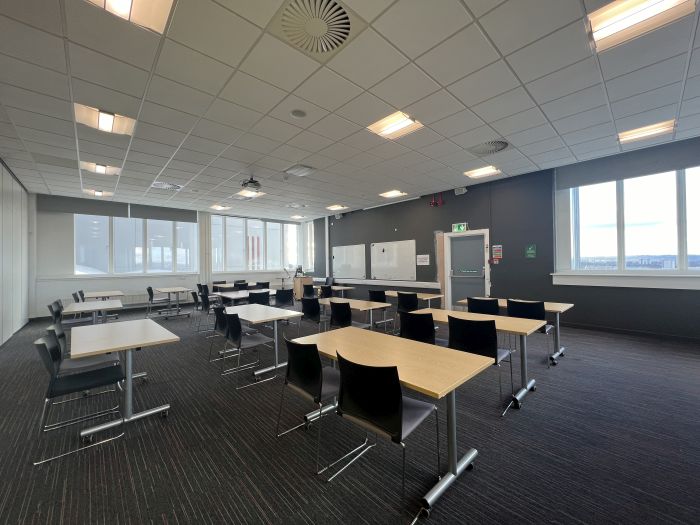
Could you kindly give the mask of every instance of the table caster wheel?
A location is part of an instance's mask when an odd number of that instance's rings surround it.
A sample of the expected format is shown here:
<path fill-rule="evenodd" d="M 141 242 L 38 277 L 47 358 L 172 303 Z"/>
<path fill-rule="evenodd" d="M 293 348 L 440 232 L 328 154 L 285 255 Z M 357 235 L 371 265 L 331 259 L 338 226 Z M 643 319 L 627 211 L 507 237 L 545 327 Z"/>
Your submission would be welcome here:
<path fill-rule="evenodd" d="M 170 411 L 166 410 L 162 412 L 161 413 L 161 418 L 167 418 L 169 414 L 169 412 Z"/>
<path fill-rule="evenodd" d="M 83 445 L 89 445 L 93 443 L 94 441 L 94 436 L 92 435 L 87 435 L 82 438 L 82 441 Z"/>
<path fill-rule="evenodd" d="M 427 520 L 430 516 L 430 509 L 425 508 L 421 508 L 421 509 L 419 513 L 420 516 L 426 518 Z"/>
<path fill-rule="evenodd" d="M 533 390 L 533 392 L 537 390 L 537 386 L 535 385 L 534 384 L 531 390 L 532 392 Z"/>
<path fill-rule="evenodd" d="M 475 467 L 473 463 L 470 463 L 466 468 L 467 471 L 472 471 L 474 468 Z"/>
<path fill-rule="evenodd" d="M 551 362 L 551 366 L 555 366 L 559 363 L 555 360 L 552 360 Z"/>

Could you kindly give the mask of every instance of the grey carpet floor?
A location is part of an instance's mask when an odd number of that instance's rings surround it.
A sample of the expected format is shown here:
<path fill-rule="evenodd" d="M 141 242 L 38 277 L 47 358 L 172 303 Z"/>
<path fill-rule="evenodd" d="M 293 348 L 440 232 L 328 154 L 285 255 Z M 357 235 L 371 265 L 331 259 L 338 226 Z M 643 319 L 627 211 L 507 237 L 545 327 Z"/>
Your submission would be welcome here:
<path fill-rule="evenodd" d="M 316 429 L 296 431 L 277 440 L 274 431 L 282 384 L 280 379 L 236 392 L 232 377 L 219 377 L 217 365 L 207 362 L 208 340 L 190 330 L 188 319 L 160 321 L 181 337 L 181 342 L 136 353 L 135 369 L 149 372 L 148 382 L 135 384 L 136 409 L 171 403 L 169 418 L 152 417 L 130 425 L 121 439 L 36 468 L 31 461 L 78 446 L 77 427 L 37 436 L 38 421 L 48 378 L 31 343 L 49 322 L 33 321 L 0 348 L 0 522 L 13 523 L 247 523 L 255 524 L 408 523 L 418 507 L 418 499 L 435 481 L 434 427 L 429 424 L 417 430 L 408 442 L 407 502 L 401 509 L 401 453 L 398 446 L 382 442 L 331 484 L 313 474 L 316 445 Z M 532 336 L 530 346 L 531 372 L 539 388 L 525 399 L 524 407 L 500 418 L 497 371 L 491 368 L 457 390 L 458 438 L 462 452 L 470 446 L 480 450 L 473 471 L 465 473 L 439 502 L 426 523 L 700 523 L 700 349 L 693 343 L 563 328 L 562 338 L 569 351 L 556 367 L 546 369 L 544 336 Z M 335 415 L 323 419 L 323 458 L 333 459 L 361 442 L 365 433 Z M 53 412 L 53 417 L 67 417 L 114 401 L 109 397 L 71 404 Z M 312 407 L 290 394 L 283 422 L 289 426 Z M 439 402 L 442 430 L 445 426 L 444 401 Z M 443 430 L 441 448 L 445 466 L 446 440 Z M 141 312 L 123 313 L 122 319 L 142 316 Z M 506 367 L 503 377 L 506 390 L 510 386 Z M 269 363 L 272 351 L 265 351 L 262 358 Z M 519 361 L 515 357 L 516 387 Z M 296 327 L 285 329 L 296 336 Z"/>

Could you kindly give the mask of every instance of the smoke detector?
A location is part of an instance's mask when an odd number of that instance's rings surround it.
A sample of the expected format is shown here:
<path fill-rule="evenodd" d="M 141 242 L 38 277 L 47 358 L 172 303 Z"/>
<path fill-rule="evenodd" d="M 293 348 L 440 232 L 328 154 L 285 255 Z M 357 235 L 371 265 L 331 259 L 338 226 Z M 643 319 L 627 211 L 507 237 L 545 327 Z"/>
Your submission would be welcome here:
<path fill-rule="evenodd" d="M 182 189 L 182 185 L 161 181 L 154 181 L 151 186 L 152 188 L 157 189 L 167 190 L 174 191 L 178 191 Z"/>
<path fill-rule="evenodd" d="M 321 62 L 325 62 L 364 29 L 367 24 L 350 9 L 338 0 L 287 0 L 280 8 L 270 24 L 269 31 L 279 38 L 313 58 Z"/>
<path fill-rule="evenodd" d="M 496 153 L 504 150 L 509 147 L 509 143 L 504 140 L 492 140 L 466 149 L 468 152 L 478 156 L 488 155 Z"/>

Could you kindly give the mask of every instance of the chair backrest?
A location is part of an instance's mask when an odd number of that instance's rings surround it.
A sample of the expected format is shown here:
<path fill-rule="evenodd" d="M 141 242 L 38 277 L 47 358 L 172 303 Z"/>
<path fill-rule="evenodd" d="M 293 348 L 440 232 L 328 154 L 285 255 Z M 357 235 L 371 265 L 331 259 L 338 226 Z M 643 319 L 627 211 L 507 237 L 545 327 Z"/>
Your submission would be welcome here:
<path fill-rule="evenodd" d="M 60 313 L 64 312 L 63 311 L 63 306 L 61 301 L 59 300 L 55 300 L 52 304 L 53 308 L 59 312 Z"/>
<path fill-rule="evenodd" d="M 493 358 L 495 363 L 498 349 L 496 325 L 494 320 L 486 320 L 482 321 L 459 319 L 448 315 L 449 337 L 448 347 L 453 349 L 464 351 Z"/>
<path fill-rule="evenodd" d="M 234 285 L 234 290 L 238 291 L 239 290 L 247 290 L 248 288 L 248 283 L 244 281 L 242 282 L 235 282 Z"/>
<path fill-rule="evenodd" d="M 492 298 L 469 297 L 467 306 L 469 312 L 476 313 L 494 315 L 499 315 L 500 309 L 498 299 Z"/>
<path fill-rule="evenodd" d="M 202 284 L 202 294 L 206 294 L 207 296 L 210 294 L 208 284 Z"/>
<path fill-rule="evenodd" d="M 198 293 L 201 294 L 202 292 L 202 285 L 201 283 L 197 283 L 196 285 Z"/>
<path fill-rule="evenodd" d="M 280 289 L 276 291 L 275 302 L 276 306 L 290 305 L 293 306 L 294 304 L 293 289 Z"/>
<path fill-rule="evenodd" d="M 269 289 L 270 285 L 270 283 L 269 281 L 265 282 L 257 281 L 256 284 L 257 288 L 260 289 Z"/>
<path fill-rule="evenodd" d="M 344 327 L 351 326 L 352 322 L 352 315 L 350 305 L 348 302 L 330 301 L 331 311 L 330 324 L 334 326 Z"/>
<path fill-rule="evenodd" d="M 303 319 L 311 320 L 316 322 L 320 322 L 320 307 L 319 300 L 314 297 L 302 297 L 302 309 Z"/>
<path fill-rule="evenodd" d="M 145 289 L 147 290 L 148 298 L 149 302 L 153 302 L 154 296 L 153 288 L 150 286 L 149 286 Z"/>
<path fill-rule="evenodd" d="M 432 314 L 430 313 L 420 314 L 408 312 L 399 312 L 400 320 L 400 337 L 431 344 L 435 344 L 435 327 Z"/>
<path fill-rule="evenodd" d="M 270 301 L 270 294 L 268 289 L 264 291 L 259 291 L 255 292 L 253 291 L 249 292 L 248 300 L 249 304 L 253 304 L 268 305 L 269 307 Z"/>
<path fill-rule="evenodd" d="M 327 286 L 333 285 L 334 281 L 334 278 L 330 277 L 326 277 L 325 280 L 325 285 L 329 285 Z"/>
<path fill-rule="evenodd" d="M 215 285 L 222 284 L 226 284 L 226 281 L 225 280 L 221 280 L 219 281 L 213 281 L 213 283 L 211 284 Z"/>
<path fill-rule="evenodd" d="M 238 314 L 232 313 L 225 313 L 226 323 L 226 337 L 236 348 L 240 348 L 241 341 L 242 337 L 242 328 L 240 320 Z"/>
<path fill-rule="evenodd" d="M 507 310 L 508 316 L 513 317 L 541 320 L 546 320 L 545 306 L 543 301 L 528 301 L 507 299 Z"/>
<path fill-rule="evenodd" d="M 244 279 L 240 280 L 234 280 L 234 284 L 237 284 L 246 283 L 248 282 Z"/>
<path fill-rule="evenodd" d="M 313 284 L 304 284 L 303 287 L 303 297 L 314 297 L 316 296 L 315 291 Z"/>
<path fill-rule="evenodd" d="M 376 302 L 386 302 L 386 292 L 383 290 L 375 290 L 369 289 L 371 290 L 368 290 L 369 297 L 369 301 Z"/>
<path fill-rule="evenodd" d="M 332 287 L 329 285 L 321 285 L 320 290 L 320 297 L 323 298 L 328 298 L 332 297 Z"/>
<path fill-rule="evenodd" d="M 410 312 L 418 309 L 418 299 L 416 293 L 408 292 L 397 292 L 397 312 L 405 311 Z"/>
<path fill-rule="evenodd" d="M 214 330 L 226 335 L 227 327 L 227 321 L 224 306 L 215 306 L 213 309 L 215 315 L 215 319 Z"/>
<path fill-rule="evenodd" d="M 65 332 L 62 325 L 61 321 L 59 320 L 47 328 L 47 332 L 53 337 L 55 337 L 58 344 L 60 348 L 60 352 L 61 356 L 68 356 L 67 341 Z"/>
<path fill-rule="evenodd" d="M 74 302 L 77 303 L 81 302 L 80 297 L 77 292 L 73 292 L 72 295 Z"/>
<path fill-rule="evenodd" d="M 307 394 L 316 402 L 320 401 L 322 385 L 322 366 L 317 346 L 316 344 L 303 344 L 290 341 L 285 336 L 285 340 L 288 351 L 288 357 L 285 383 L 293 385 Z"/>
<path fill-rule="evenodd" d="M 55 322 L 61 319 L 61 316 L 60 311 L 54 310 L 53 304 L 48 304 L 47 307 L 51 315 L 52 321 Z"/>
<path fill-rule="evenodd" d="M 195 307 L 198 307 L 199 305 L 199 297 L 196 291 L 191 291 L 191 293 Z"/>
<path fill-rule="evenodd" d="M 84 290 L 79 290 L 78 293 L 80 297 L 82 302 L 85 302 Z"/>
<path fill-rule="evenodd" d="M 347 360 L 338 354 L 338 362 L 341 378 L 338 399 L 338 414 L 344 417 L 352 418 L 373 428 L 388 436 L 395 442 L 400 442 L 402 438 L 402 401 L 403 397 L 397 367 L 393 366 L 385 367 L 375 367 L 360 364 Z"/>
<path fill-rule="evenodd" d="M 41 360 L 47 371 L 53 380 L 53 379 L 57 374 L 60 361 L 59 350 L 56 342 L 51 340 L 45 336 L 34 341 L 35 348 L 39 354 Z"/>
<path fill-rule="evenodd" d="M 207 312 L 209 311 L 211 306 L 209 298 L 209 295 L 205 293 L 201 293 L 203 294 L 200 297 L 202 306 L 202 310 L 203 312 Z"/>

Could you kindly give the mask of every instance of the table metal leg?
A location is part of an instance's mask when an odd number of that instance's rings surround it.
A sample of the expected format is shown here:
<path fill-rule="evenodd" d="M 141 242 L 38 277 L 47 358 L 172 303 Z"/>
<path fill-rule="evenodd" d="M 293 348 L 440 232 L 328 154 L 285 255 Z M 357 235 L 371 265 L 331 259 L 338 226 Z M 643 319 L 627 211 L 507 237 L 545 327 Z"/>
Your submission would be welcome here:
<path fill-rule="evenodd" d="M 561 346 L 560 337 L 560 313 L 556 311 L 555 315 L 554 334 L 554 343 L 555 353 L 550 356 L 550 360 L 552 364 L 556 364 L 559 357 L 563 357 L 565 354 L 565 347 Z"/>
<path fill-rule="evenodd" d="M 527 336 L 523 335 L 520 335 L 520 348 L 521 370 L 521 389 L 513 396 L 512 403 L 515 408 L 521 408 L 523 398 L 531 391 L 536 390 L 535 381 L 534 379 L 528 379 L 527 348 Z"/>
<path fill-rule="evenodd" d="M 255 370 L 253 373 L 256 379 L 261 375 L 284 367 L 287 365 L 287 362 L 279 363 L 279 329 L 278 331 L 279 320 L 273 321 L 274 339 L 274 365 L 261 369 Z M 264 380 L 267 381 L 275 378 L 276 375 L 272 377 Z"/>
<path fill-rule="evenodd" d="M 149 416 L 160 413 L 167 413 L 170 408 L 170 403 L 136 413 L 133 412 L 133 380 L 134 376 L 133 369 L 133 350 L 129 349 L 124 352 L 125 379 L 124 382 L 124 397 L 121 418 L 81 430 L 79 435 L 83 439 L 88 438 L 94 434 Z"/>
<path fill-rule="evenodd" d="M 98 311 L 93 311 L 92 314 L 92 325 L 97 324 L 98 315 Z"/>
<path fill-rule="evenodd" d="M 373 328 L 373 309 L 370 309 L 369 312 L 370 329 L 372 332 Z"/>
<path fill-rule="evenodd" d="M 473 463 L 478 454 L 477 450 L 472 448 L 458 460 L 457 428 L 456 419 L 456 395 L 454 390 L 447 395 L 447 428 L 448 450 L 448 470 L 421 500 L 421 504 L 422 508 L 428 511 L 434 506 L 436 502 L 442 495 L 456 480 L 465 470 L 473 468 Z"/>

